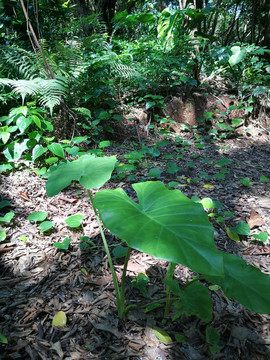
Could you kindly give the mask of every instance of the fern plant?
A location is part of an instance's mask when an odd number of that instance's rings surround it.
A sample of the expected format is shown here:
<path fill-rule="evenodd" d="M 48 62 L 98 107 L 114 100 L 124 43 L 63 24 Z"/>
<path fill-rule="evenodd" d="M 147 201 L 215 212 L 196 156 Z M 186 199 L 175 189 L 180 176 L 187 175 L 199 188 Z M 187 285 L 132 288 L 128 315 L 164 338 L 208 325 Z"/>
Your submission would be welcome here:
<path fill-rule="evenodd" d="M 10 86 L 13 92 L 21 95 L 23 104 L 27 95 L 33 96 L 42 106 L 49 108 L 51 116 L 54 107 L 60 104 L 62 98 L 66 96 L 67 92 L 67 86 L 65 80 L 61 78 L 55 79 L 47 79 L 37 78 L 29 80 L 15 80 L 0 78 L 0 84 Z"/>

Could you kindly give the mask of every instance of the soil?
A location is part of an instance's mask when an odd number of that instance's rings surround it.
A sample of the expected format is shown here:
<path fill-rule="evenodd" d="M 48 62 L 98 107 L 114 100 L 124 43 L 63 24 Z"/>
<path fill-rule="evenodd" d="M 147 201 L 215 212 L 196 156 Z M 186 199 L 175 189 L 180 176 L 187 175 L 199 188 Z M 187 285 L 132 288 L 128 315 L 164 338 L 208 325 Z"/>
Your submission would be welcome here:
<path fill-rule="evenodd" d="M 173 322 L 171 318 L 164 321 L 162 308 L 146 313 L 140 308 L 129 312 L 126 319 L 120 320 L 117 314 L 112 278 L 93 211 L 83 189 L 75 183 L 53 198 L 47 197 L 45 189 L 46 180 L 35 174 L 34 169 L 20 167 L 16 171 L 1 176 L 1 200 L 9 200 L 15 216 L 10 225 L 6 226 L 7 240 L 0 244 L 0 332 L 8 338 L 8 344 L 0 344 L 0 359 L 92 359 L 107 360 L 130 359 L 136 360 L 215 359 L 230 359 L 257 360 L 270 359 L 270 316 L 251 312 L 238 303 L 225 297 L 221 290 L 211 292 L 213 303 L 213 317 L 209 325 L 219 331 L 221 349 L 212 355 L 205 338 L 206 323 L 194 316 L 184 316 Z M 197 146 L 202 142 L 190 132 L 174 134 L 174 138 L 181 137 L 182 142 L 170 140 L 159 145 L 160 156 L 146 157 L 133 174 L 133 181 L 126 177 L 120 181 L 116 174 L 104 187 L 113 189 L 121 186 L 130 196 L 135 196 L 131 184 L 148 178 L 148 166 L 163 170 L 159 179 L 166 184 L 176 180 L 175 188 L 181 190 L 186 196 L 209 197 L 222 203 L 224 211 L 231 211 L 235 216 L 226 220 L 226 226 L 232 226 L 241 221 L 249 221 L 252 235 L 264 231 L 270 235 L 270 193 L 269 182 L 260 181 L 261 174 L 270 179 L 269 158 L 270 154 L 269 135 L 257 128 L 244 131 L 235 138 L 211 141 L 206 139 L 206 147 Z M 165 296 L 165 289 L 162 280 L 169 264 L 137 251 L 132 251 L 127 274 L 126 302 L 130 304 L 146 304 L 148 300 L 143 297 L 138 290 L 131 286 L 131 280 L 141 272 L 149 276 L 148 292 L 151 301 Z M 236 254 L 265 273 L 270 275 L 270 250 L 269 241 L 264 244 L 249 237 L 242 237 L 240 242 L 232 241 L 227 235 L 224 227 L 210 218 L 214 225 L 216 246 L 221 250 Z M 36 211 L 46 211 L 49 219 L 55 224 L 52 232 L 41 234 L 38 225 L 27 220 L 28 215 Z M 115 154 L 123 161 L 123 155 L 140 146 L 129 140 L 105 149 L 106 155 Z M 84 215 L 82 226 L 75 230 L 70 229 L 63 220 L 77 213 Z M 195 275 L 187 268 L 178 264 L 174 276 L 181 283 Z M 61 309 L 67 315 L 67 325 L 63 327 L 52 326 L 53 316 Z M 154 325 L 164 329 L 171 337 L 173 342 L 166 344 L 158 339 L 153 330 Z M 68 250 L 59 250 L 52 245 L 56 242 L 61 242 L 67 237 L 72 239 Z M 111 249 L 122 241 L 105 232 Z M 120 259 L 114 259 L 117 273 L 121 276 L 124 262 Z M 174 173 L 167 172 L 169 161 L 173 161 L 180 169 Z M 215 177 L 220 168 L 229 169 L 223 180 Z M 89 246 L 82 246 L 80 236 L 88 236 L 93 244 Z M 239 181 L 248 177 L 252 185 L 244 187 Z M 220 167 L 216 162 L 225 158 L 232 162 Z M 185 337 L 185 342 L 175 340 L 178 333 Z M 147 144 L 150 148 L 153 142 L 150 137 Z M 22 241 L 20 236 L 26 236 L 27 242 Z"/>

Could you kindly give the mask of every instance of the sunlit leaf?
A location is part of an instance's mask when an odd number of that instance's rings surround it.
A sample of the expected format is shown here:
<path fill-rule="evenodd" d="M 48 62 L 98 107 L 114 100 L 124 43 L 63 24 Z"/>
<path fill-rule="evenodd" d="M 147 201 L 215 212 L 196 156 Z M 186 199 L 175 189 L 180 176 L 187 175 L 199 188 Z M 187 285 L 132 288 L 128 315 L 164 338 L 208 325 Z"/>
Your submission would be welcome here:
<path fill-rule="evenodd" d="M 86 189 L 100 188 L 104 183 L 110 179 L 114 166 L 116 162 L 116 157 L 113 156 L 109 157 L 97 158 L 92 155 L 87 155 L 79 157 L 80 158 L 69 163 L 59 165 L 56 169 L 50 173 L 46 186 L 47 196 L 53 196 L 57 194 L 66 187 L 69 186 L 72 180 L 76 180 L 80 182 Z"/>
<path fill-rule="evenodd" d="M 69 248 L 69 243 L 70 245 L 71 239 L 69 238 L 65 238 L 62 243 L 58 242 L 56 242 L 52 245 L 55 247 L 59 249 L 66 250 Z"/>
<path fill-rule="evenodd" d="M 44 232 L 52 228 L 54 225 L 52 222 L 48 221 L 45 221 L 40 224 L 40 228 L 41 232 Z"/>
<path fill-rule="evenodd" d="M 237 233 L 233 233 L 228 226 L 227 228 L 226 226 L 226 232 L 230 239 L 234 241 L 239 242 L 240 240 L 240 239 Z"/>
<path fill-rule="evenodd" d="M 67 322 L 67 318 L 65 313 L 63 311 L 59 311 L 53 318 L 52 323 L 54 326 L 66 326 Z"/>
<path fill-rule="evenodd" d="M 155 327 L 154 325 L 153 330 L 157 338 L 164 343 L 169 344 L 167 343 L 172 343 L 173 341 L 171 337 L 169 335 L 165 330 L 160 328 L 156 326 Z"/>
<path fill-rule="evenodd" d="M 35 212 L 29 215 L 27 218 L 29 221 L 33 221 L 38 222 L 43 221 L 47 218 L 47 214 L 48 213 L 40 211 L 42 212 Z"/>
<path fill-rule="evenodd" d="M 77 215 L 73 215 L 69 217 L 65 220 L 66 224 L 70 227 L 74 227 L 75 228 L 81 225 L 81 224 L 83 220 L 84 216 L 79 214 L 75 214 Z"/>
<path fill-rule="evenodd" d="M 138 199 L 138 204 L 129 198 L 125 192 L 121 189 L 111 190 L 102 190 L 95 195 L 94 204 L 98 209 L 104 224 L 113 234 L 127 242 L 130 247 L 149 254 L 161 259 L 182 264 L 198 272 L 222 273 L 222 260 L 221 256 L 217 251 L 213 239 L 213 229 L 211 224 L 210 224 L 201 204 L 197 204 L 183 195 L 181 191 L 177 190 L 168 190 L 163 183 L 157 181 L 133 184 L 133 187 L 137 193 Z"/>

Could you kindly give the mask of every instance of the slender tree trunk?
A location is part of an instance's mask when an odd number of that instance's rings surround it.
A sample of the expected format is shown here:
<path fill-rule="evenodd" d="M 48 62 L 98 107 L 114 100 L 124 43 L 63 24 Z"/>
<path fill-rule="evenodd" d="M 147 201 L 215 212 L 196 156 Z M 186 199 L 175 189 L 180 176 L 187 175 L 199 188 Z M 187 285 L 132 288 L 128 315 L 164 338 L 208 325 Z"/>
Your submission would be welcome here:
<path fill-rule="evenodd" d="M 45 68 L 48 78 L 53 79 L 55 78 L 55 76 L 45 56 L 43 49 L 38 40 L 34 30 L 31 23 L 23 0 L 20 0 L 20 2 L 26 21 L 27 25 L 27 29 L 30 40 L 31 43 L 34 51 L 36 52 L 36 48 L 37 48 L 41 55 L 43 59 Z"/>

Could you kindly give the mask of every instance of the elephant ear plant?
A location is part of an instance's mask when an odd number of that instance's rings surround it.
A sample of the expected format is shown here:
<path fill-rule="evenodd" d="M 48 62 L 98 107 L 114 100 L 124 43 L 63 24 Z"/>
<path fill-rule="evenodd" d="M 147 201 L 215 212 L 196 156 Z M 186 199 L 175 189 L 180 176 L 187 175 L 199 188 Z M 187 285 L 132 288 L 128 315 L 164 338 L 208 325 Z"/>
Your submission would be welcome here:
<path fill-rule="evenodd" d="M 87 190 L 89 197 L 94 209 L 112 274 L 115 289 L 118 314 L 121 319 L 126 312 L 124 294 L 127 265 L 130 254 L 131 248 L 141 251 L 154 256 L 159 259 L 169 261 L 170 265 L 164 282 L 167 288 L 165 315 L 168 311 L 172 292 L 180 315 L 184 312 L 188 314 L 195 314 L 207 322 L 211 320 L 211 310 L 207 315 L 203 315 L 197 308 L 212 304 L 211 299 L 205 295 L 204 286 L 197 281 L 203 279 L 220 286 L 226 295 L 235 299 L 251 310 L 260 313 L 270 313 L 270 279 L 268 275 L 261 273 L 259 269 L 249 265 L 242 259 L 234 255 L 216 250 L 213 235 L 213 227 L 209 222 L 201 204 L 196 204 L 178 190 L 168 190 L 162 182 L 156 180 L 132 185 L 137 194 L 138 202 L 132 201 L 122 189 L 110 190 L 102 190 L 96 193 L 94 200 L 90 189 L 97 189 L 110 179 L 116 160 L 115 156 L 98 158 L 91 155 L 85 155 L 72 162 L 60 165 L 51 171 L 46 186 L 47 196 L 54 196 L 70 184 L 72 180 L 79 181 Z M 118 283 L 108 245 L 102 227 L 100 218 L 106 228 L 128 245 L 124 266 L 121 284 Z M 201 274 L 182 288 L 172 279 L 174 270 L 176 264 L 181 264 Z M 192 310 L 192 297 L 199 299 Z"/>

